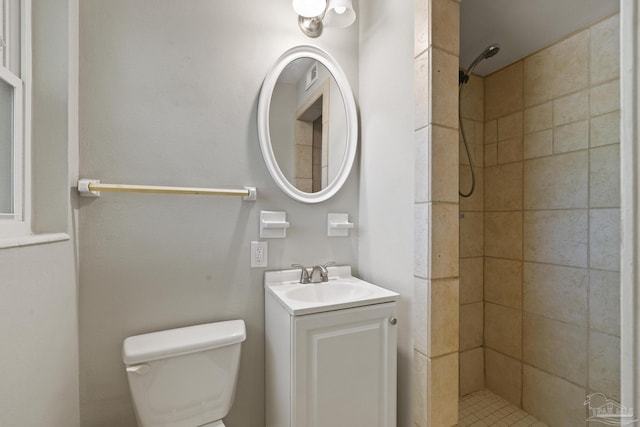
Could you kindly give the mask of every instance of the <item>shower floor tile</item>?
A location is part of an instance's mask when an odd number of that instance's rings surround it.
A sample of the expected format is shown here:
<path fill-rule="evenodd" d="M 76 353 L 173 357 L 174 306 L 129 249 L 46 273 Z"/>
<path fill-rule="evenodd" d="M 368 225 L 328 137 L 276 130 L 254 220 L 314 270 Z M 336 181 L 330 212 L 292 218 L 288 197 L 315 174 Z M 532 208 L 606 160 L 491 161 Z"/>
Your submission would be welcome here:
<path fill-rule="evenodd" d="M 487 390 L 481 390 L 460 398 L 459 405 L 459 427 L 509 426 L 520 427 L 530 426 L 539 427 L 547 427 L 547 425 L 538 420 L 523 410 L 502 398 Z"/>

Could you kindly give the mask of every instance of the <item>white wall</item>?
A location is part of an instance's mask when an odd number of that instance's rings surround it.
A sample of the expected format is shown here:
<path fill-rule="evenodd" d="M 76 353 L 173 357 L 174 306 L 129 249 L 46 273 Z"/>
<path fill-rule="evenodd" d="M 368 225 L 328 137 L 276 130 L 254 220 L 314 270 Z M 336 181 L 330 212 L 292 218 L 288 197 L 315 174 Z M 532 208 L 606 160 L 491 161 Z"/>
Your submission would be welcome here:
<path fill-rule="evenodd" d="M 224 2 L 205 0 L 83 0 L 80 11 L 80 141 L 81 175 L 109 182 L 195 186 L 254 185 L 258 187 L 258 202 L 244 202 L 240 199 L 128 194 L 105 194 L 99 199 L 80 201 L 80 331 L 81 418 L 83 427 L 136 425 L 120 352 L 123 338 L 134 334 L 224 319 L 244 318 L 249 336 L 244 345 L 235 405 L 226 421 L 228 427 L 259 427 L 264 425 L 263 298 L 263 269 L 249 269 L 249 241 L 258 239 L 259 210 L 286 210 L 291 226 L 286 240 L 269 240 L 269 266 L 274 270 L 296 262 L 311 265 L 332 260 L 357 266 L 358 253 L 357 238 L 326 238 L 326 221 L 328 212 L 344 212 L 358 218 L 358 167 L 354 169 L 345 187 L 329 202 L 309 206 L 291 200 L 274 185 L 263 163 L 257 138 L 256 107 L 261 82 L 271 65 L 286 49 L 299 44 L 315 44 L 328 51 L 340 61 L 354 89 L 358 90 L 357 25 L 345 30 L 325 30 L 324 36 L 312 41 L 300 32 L 290 1 L 271 2 L 251 0 Z"/>
<path fill-rule="evenodd" d="M 413 296 L 413 243 L 414 159 L 413 113 L 414 109 L 413 80 L 413 2 L 393 2 L 381 0 L 369 0 L 360 3 L 360 78 L 361 162 L 360 205 L 359 227 L 360 231 L 359 252 L 360 273 L 364 279 L 399 292 L 402 296 L 399 313 L 399 339 L 398 426 L 405 427 L 412 425 L 411 410 L 411 362 L 413 350 L 411 330 L 411 300 Z"/>
<path fill-rule="evenodd" d="M 76 261 L 73 234 L 74 223 L 70 203 L 69 181 L 75 180 L 77 165 L 77 148 L 75 112 L 75 74 L 77 10 L 77 0 L 33 0 L 33 82 L 34 118 L 33 122 L 34 228 L 39 231 L 71 234 L 71 240 L 31 246 L 0 249 L 0 419 L 2 427 L 79 427 L 78 362 L 78 338 Z"/>

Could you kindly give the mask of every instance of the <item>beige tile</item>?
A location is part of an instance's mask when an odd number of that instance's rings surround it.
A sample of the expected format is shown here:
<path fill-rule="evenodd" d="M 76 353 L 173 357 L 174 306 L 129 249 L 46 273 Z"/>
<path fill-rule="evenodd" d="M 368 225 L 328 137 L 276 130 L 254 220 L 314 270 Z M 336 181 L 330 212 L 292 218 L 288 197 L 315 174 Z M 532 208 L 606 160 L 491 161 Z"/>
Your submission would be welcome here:
<path fill-rule="evenodd" d="M 497 132 L 497 120 L 486 121 L 484 127 L 484 144 L 496 143 L 498 139 Z"/>
<path fill-rule="evenodd" d="M 430 316 L 429 322 L 430 334 L 430 339 L 428 357 L 435 357 L 451 352 L 458 351 L 459 337 L 459 292 L 458 279 L 449 279 L 445 280 L 435 280 L 430 282 L 429 308 Z"/>
<path fill-rule="evenodd" d="M 460 304 L 465 304 L 473 302 L 479 302 L 483 300 L 483 263 L 484 257 L 476 257 L 474 258 L 461 258 L 460 261 Z"/>
<path fill-rule="evenodd" d="M 589 275 L 587 269 L 559 266 L 548 264 L 524 263 L 523 284 L 524 295 L 523 300 L 526 311 L 554 319 L 579 325 L 586 326 L 587 322 L 588 309 L 587 305 L 588 295 Z"/>
<path fill-rule="evenodd" d="M 620 209 L 590 209 L 590 267 L 596 269 L 620 271 Z"/>
<path fill-rule="evenodd" d="M 430 7 L 431 0 L 414 0 L 414 57 L 416 57 L 427 50 L 427 49 L 431 43 L 430 14 Z"/>
<path fill-rule="evenodd" d="M 522 212 L 489 212 L 485 214 L 485 256 L 513 259 L 522 259 Z"/>
<path fill-rule="evenodd" d="M 592 331 L 590 334 L 589 355 L 589 386 L 592 391 L 604 393 L 609 398 L 619 400 L 621 395 L 620 388 L 620 339 L 621 338 Z"/>
<path fill-rule="evenodd" d="M 588 202 L 588 152 L 582 151 L 528 160 L 524 162 L 524 208 L 528 210 L 539 209 L 587 208 Z"/>
<path fill-rule="evenodd" d="M 296 145 L 295 148 L 296 164 L 295 168 L 296 178 L 303 178 L 312 179 L 312 146 L 302 145 Z"/>
<path fill-rule="evenodd" d="M 546 102 L 546 103 L 535 106 L 524 110 L 524 133 L 527 134 L 537 132 L 543 130 L 552 128 L 553 124 L 552 116 L 553 110 L 553 106 L 552 102 Z"/>
<path fill-rule="evenodd" d="M 485 303 L 485 321 L 484 332 L 485 346 L 520 360 L 522 353 L 522 311 L 490 303 Z"/>
<path fill-rule="evenodd" d="M 498 141 L 501 141 L 514 138 L 519 137 L 523 135 L 523 113 L 520 111 L 498 119 Z"/>
<path fill-rule="evenodd" d="M 431 187 L 430 150 L 430 143 L 431 125 L 418 130 L 414 134 L 414 177 L 415 181 L 414 194 L 414 202 L 426 202 L 431 201 L 431 195 L 430 191 Z"/>
<path fill-rule="evenodd" d="M 517 261 L 486 257 L 485 260 L 485 301 L 507 306 L 516 309 L 522 309 L 522 261 Z"/>
<path fill-rule="evenodd" d="M 465 212 L 463 217 L 461 217 L 459 222 L 460 226 L 460 235 L 463 240 L 462 244 L 460 246 L 460 257 L 468 258 L 469 257 L 482 257 L 484 254 L 484 235 L 483 231 L 484 223 L 484 214 L 477 212 Z"/>
<path fill-rule="evenodd" d="M 476 121 L 484 121 L 484 80 L 482 77 L 472 74 L 468 82 L 464 87 L 461 94 L 461 103 L 460 108 L 462 117 L 468 119 L 472 119 Z"/>
<path fill-rule="evenodd" d="M 413 403 L 413 421 L 416 426 L 421 427 L 427 427 L 427 415 L 429 412 L 427 395 L 428 393 L 428 383 L 430 379 L 428 376 L 429 367 L 428 358 L 423 354 L 418 351 L 414 351 L 412 367 L 413 371 L 412 377 L 413 381 L 413 391 L 412 395 Z"/>
<path fill-rule="evenodd" d="M 620 273 L 614 272 L 591 270 L 590 275 L 589 319 L 591 328 L 612 335 L 620 336 Z"/>
<path fill-rule="evenodd" d="M 484 388 L 484 352 L 482 346 L 474 349 L 466 351 L 460 353 L 459 358 L 459 392 L 460 396 L 463 396 L 473 392 Z"/>
<path fill-rule="evenodd" d="M 431 9 L 432 18 L 431 22 L 432 26 L 432 44 L 456 55 L 459 55 L 459 39 L 460 31 L 459 27 L 460 19 L 460 6 L 458 2 L 451 0 L 431 0 Z"/>
<path fill-rule="evenodd" d="M 414 277 L 413 298 L 413 308 L 412 312 L 413 318 L 412 331 L 414 348 L 426 356 L 429 352 L 430 330 L 430 300 L 429 296 L 430 290 L 430 285 L 428 280 L 423 278 Z"/>
<path fill-rule="evenodd" d="M 484 164 L 486 167 L 491 166 L 493 166 L 497 164 L 497 155 L 498 145 L 497 143 L 493 143 L 491 144 L 485 145 L 484 158 L 485 162 Z"/>
<path fill-rule="evenodd" d="M 429 249 L 430 243 L 430 213 L 429 204 L 426 203 L 414 204 L 414 275 L 419 277 L 426 278 L 430 277 Z"/>
<path fill-rule="evenodd" d="M 520 361 L 486 348 L 485 353 L 486 381 L 487 388 L 515 405 L 521 406 L 522 390 L 522 364 Z"/>
<path fill-rule="evenodd" d="M 431 264 L 430 275 L 431 279 L 442 278 L 458 277 L 459 273 L 459 218 L 458 205 L 448 204 L 432 204 L 431 207 L 431 237 L 430 254 L 429 259 Z"/>
<path fill-rule="evenodd" d="M 427 49 L 425 52 L 420 54 L 414 61 L 414 129 L 420 129 L 426 126 L 432 122 L 431 99 L 433 95 L 431 88 L 430 75 L 431 77 L 431 49 Z"/>
<path fill-rule="evenodd" d="M 589 144 L 589 120 L 584 120 L 560 126 L 554 129 L 554 143 L 553 145 L 554 153 L 561 153 L 580 150 L 588 148 Z"/>
<path fill-rule="evenodd" d="M 460 138 L 459 140 L 462 145 L 463 143 L 462 134 L 462 130 L 464 130 L 465 141 L 466 140 L 468 144 L 473 145 L 476 143 L 475 125 L 473 120 L 466 118 L 462 118 L 462 127 L 460 133 L 459 131 Z M 464 157 L 465 164 L 469 164 L 466 158 L 463 154 L 465 150 L 461 148 L 459 151 L 461 154 L 461 161 Z"/>
<path fill-rule="evenodd" d="M 523 106 L 523 92 L 522 88 L 523 82 L 523 62 L 519 61 L 486 77 L 485 78 L 485 119 L 491 120 L 522 110 Z"/>
<path fill-rule="evenodd" d="M 460 315 L 459 326 L 459 347 L 461 351 L 472 349 L 483 345 L 483 302 L 477 302 L 475 303 L 461 305 L 459 311 Z"/>
<path fill-rule="evenodd" d="M 589 94 L 588 90 L 584 90 L 559 98 L 555 99 L 553 103 L 553 116 L 554 126 L 558 126 L 577 121 L 588 119 L 589 115 Z"/>
<path fill-rule="evenodd" d="M 432 56 L 431 61 L 432 70 L 431 75 L 432 79 L 431 86 L 432 119 L 433 123 L 447 127 L 458 129 L 458 97 L 454 95 L 458 92 L 458 57 L 435 48 L 429 50 Z"/>
<path fill-rule="evenodd" d="M 458 387 L 458 353 L 454 353 L 436 358 L 430 358 L 428 361 L 428 376 L 430 380 L 428 394 L 428 426 L 455 426 L 458 422 L 458 398 L 459 394 Z"/>
<path fill-rule="evenodd" d="M 458 168 L 458 132 L 454 130 L 433 125 L 435 126 L 428 126 L 431 130 L 429 145 L 430 149 L 429 162 L 431 190 L 430 188 L 431 201 L 438 202 L 458 202 L 459 177 Z"/>
<path fill-rule="evenodd" d="M 523 137 L 517 137 L 511 139 L 503 140 L 498 142 L 498 164 L 503 164 L 522 161 L 523 157 Z"/>
<path fill-rule="evenodd" d="M 523 365 L 523 408 L 533 416 L 552 426 L 584 426 L 586 417 L 584 403 L 586 396 L 586 390 L 562 379 L 529 366 Z"/>
<path fill-rule="evenodd" d="M 613 145 L 591 149 L 590 154 L 589 182 L 590 188 L 590 207 L 620 207 L 620 155 L 619 144 Z"/>
<path fill-rule="evenodd" d="M 475 187 L 473 193 L 468 197 L 464 197 L 460 196 L 459 201 L 460 212 L 469 211 L 482 212 L 484 207 L 484 167 L 474 167 L 475 179 Z M 465 194 L 469 193 L 471 189 L 472 181 L 471 171 L 469 167 L 460 167 L 460 187 L 459 191 Z"/>
<path fill-rule="evenodd" d="M 295 181 L 295 187 L 300 190 L 306 192 L 312 192 L 312 179 L 308 178 L 296 178 Z"/>
<path fill-rule="evenodd" d="M 578 267 L 587 267 L 588 214 L 586 210 L 560 210 L 558 211 L 532 211 L 524 213 L 524 260 Z"/>
<path fill-rule="evenodd" d="M 525 135 L 524 137 L 523 158 L 527 159 L 551 155 L 553 151 L 553 131 L 550 129 Z"/>
<path fill-rule="evenodd" d="M 619 34 L 620 28 L 620 23 L 619 14 L 617 14 L 591 27 L 590 56 L 590 76 L 592 84 L 607 81 L 618 77 L 620 72 L 619 64 L 620 54 L 620 38 Z"/>
<path fill-rule="evenodd" d="M 589 36 L 589 31 L 582 31 L 524 59 L 524 100 L 526 106 L 534 105 L 551 99 L 555 97 L 564 95 L 586 87 L 588 82 Z"/>
<path fill-rule="evenodd" d="M 620 143 L 620 110 L 615 111 L 592 118 L 590 124 L 590 145 L 593 147 L 616 143 Z"/>
<path fill-rule="evenodd" d="M 590 95 L 590 110 L 591 116 L 596 116 L 615 111 L 620 109 L 620 83 L 618 79 L 610 82 L 597 86 L 591 88 Z"/>
<path fill-rule="evenodd" d="M 525 312 L 523 320 L 523 362 L 527 363 L 580 385 L 586 386 L 587 370 L 587 328 L 573 325 Z"/>
<path fill-rule="evenodd" d="M 478 120 L 475 121 L 475 132 L 477 136 L 476 144 L 484 144 L 484 114 L 483 117 Z"/>
<path fill-rule="evenodd" d="M 522 162 L 508 164 L 485 168 L 485 186 L 486 190 L 484 203 L 485 211 L 497 211 L 518 210 L 522 210 L 522 195 L 523 167 Z"/>

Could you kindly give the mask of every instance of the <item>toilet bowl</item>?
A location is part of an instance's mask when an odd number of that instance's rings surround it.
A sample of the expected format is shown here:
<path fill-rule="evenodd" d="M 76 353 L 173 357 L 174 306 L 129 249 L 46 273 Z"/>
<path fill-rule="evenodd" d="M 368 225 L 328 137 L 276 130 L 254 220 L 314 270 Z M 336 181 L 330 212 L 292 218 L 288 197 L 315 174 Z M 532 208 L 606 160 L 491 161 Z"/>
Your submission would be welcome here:
<path fill-rule="evenodd" d="M 228 413 L 234 400 L 240 359 L 241 344 L 246 338 L 245 323 L 241 320 L 231 320 L 162 331 L 129 337 L 124 340 L 122 353 L 138 422 L 141 427 L 161 426 L 166 427 L 224 427 L 223 419 Z"/>

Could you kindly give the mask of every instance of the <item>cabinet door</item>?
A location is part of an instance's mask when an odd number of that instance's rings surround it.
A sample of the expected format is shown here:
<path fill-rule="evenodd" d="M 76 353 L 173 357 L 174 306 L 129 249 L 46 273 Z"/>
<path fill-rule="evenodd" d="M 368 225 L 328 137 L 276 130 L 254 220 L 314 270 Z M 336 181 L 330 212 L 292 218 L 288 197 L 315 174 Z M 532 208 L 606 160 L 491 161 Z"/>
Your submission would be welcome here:
<path fill-rule="evenodd" d="M 395 303 L 381 304 L 298 317 L 294 318 L 293 415 L 294 427 L 394 427 L 396 422 L 396 365 L 397 331 L 391 319 L 395 316 Z"/>

